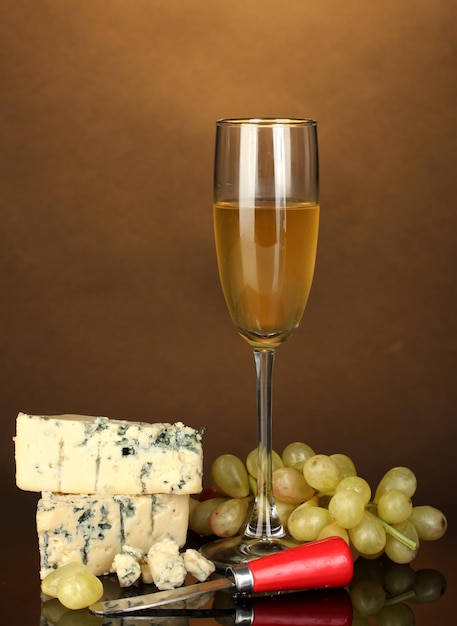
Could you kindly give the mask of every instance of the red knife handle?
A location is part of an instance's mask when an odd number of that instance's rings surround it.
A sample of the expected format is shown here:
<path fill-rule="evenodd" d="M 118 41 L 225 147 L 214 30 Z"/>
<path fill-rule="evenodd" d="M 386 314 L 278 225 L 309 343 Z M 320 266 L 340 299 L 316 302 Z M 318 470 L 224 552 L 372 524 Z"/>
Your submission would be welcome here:
<path fill-rule="evenodd" d="M 343 587 L 349 583 L 353 575 L 353 561 L 351 552 L 347 543 L 339 537 L 332 537 L 308 543 L 242 564 L 229 568 L 235 579 L 235 584 L 238 591 L 249 593 L 257 593 Z"/>

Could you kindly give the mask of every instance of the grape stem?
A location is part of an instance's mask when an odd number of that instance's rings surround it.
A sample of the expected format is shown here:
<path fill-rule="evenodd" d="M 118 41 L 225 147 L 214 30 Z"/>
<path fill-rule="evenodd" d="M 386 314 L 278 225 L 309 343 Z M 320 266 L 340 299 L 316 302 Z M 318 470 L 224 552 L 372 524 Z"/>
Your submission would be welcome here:
<path fill-rule="evenodd" d="M 409 538 L 389 524 L 367 509 L 367 513 L 375 518 L 383 527 L 387 533 L 388 533 L 406 546 L 411 550 L 415 550 L 417 547 L 417 542 Z"/>
<path fill-rule="evenodd" d="M 416 597 L 416 593 L 414 589 L 412 589 L 401 594 L 394 596 L 391 597 L 385 600 L 384 605 L 385 606 L 390 606 L 404 602 Z"/>

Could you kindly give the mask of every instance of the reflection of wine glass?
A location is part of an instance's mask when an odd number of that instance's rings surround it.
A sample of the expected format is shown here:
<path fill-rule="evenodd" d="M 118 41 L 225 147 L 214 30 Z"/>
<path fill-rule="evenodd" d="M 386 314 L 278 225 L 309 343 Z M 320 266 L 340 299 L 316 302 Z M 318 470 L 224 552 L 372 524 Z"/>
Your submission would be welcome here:
<path fill-rule="evenodd" d="M 217 121 L 214 190 L 214 221 L 216 248 L 221 283 L 226 302 L 233 321 L 239 333 L 253 347 L 257 378 L 258 424 L 258 460 L 257 493 L 252 515 L 242 537 L 216 541 L 205 546 L 203 550 L 208 557 L 221 564 L 248 560 L 294 545 L 287 538 L 277 512 L 272 493 L 272 419 L 271 410 L 272 374 L 276 348 L 288 338 L 298 327 L 307 302 L 314 271 L 319 220 L 317 126 L 315 121 L 307 119 L 234 119 Z"/>

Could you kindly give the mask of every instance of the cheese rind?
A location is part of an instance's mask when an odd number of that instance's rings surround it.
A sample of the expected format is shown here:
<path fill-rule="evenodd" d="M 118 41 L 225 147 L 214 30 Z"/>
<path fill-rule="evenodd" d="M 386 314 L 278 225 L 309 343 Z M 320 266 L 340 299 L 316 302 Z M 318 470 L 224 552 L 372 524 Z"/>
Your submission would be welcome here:
<path fill-rule="evenodd" d="M 72 561 L 84 563 L 96 575 L 103 575 L 113 571 L 113 562 L 116 554 L 121 553 L 125 544 L 144 554 L 157 542 L 170 538 L 180 546 L 185 544 L 188 526 L 189 496 L 185 495 L 162 494 L 139 496 L 114 495 L 116 496 L 67 495 L 44 493 L 38 503 L 36 518 L 41 564 L 40 573 L 41 579 L 58 567 Z"/>
<path fill-rule="evenodd" d="M 202 431 L 186 426 L 182 423 L 149 423 L 114 420 L 103 417 L 92 417 L 73 415 L 51 416 L 35 416 L 19 412 L 16 423 L 15 449 L 16 465 L 16 485 L 23 490 L 72 494 L 116 494 L 128 495 L 151 494 L 194 494 L 201 492 L 203 466 Z"/>

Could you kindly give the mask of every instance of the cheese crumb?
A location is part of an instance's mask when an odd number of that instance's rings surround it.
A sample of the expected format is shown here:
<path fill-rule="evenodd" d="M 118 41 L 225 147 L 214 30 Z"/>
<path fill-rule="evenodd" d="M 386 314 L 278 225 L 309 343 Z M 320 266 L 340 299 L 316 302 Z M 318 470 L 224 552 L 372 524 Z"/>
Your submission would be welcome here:
<path fill-rule="evenodd" d="M 128 587 L 132 585 L 140 578 L 141 572 L 140 566 L 135 557 L 125 552 L 116 554 L 114 558 L 112 567 L 114 572 L 116 573 L 121 587 Z"/>
<path fill-rule="evenodd" d="M 184 559 L 179 553 L 179 545 L 172 538 L 166 538 L 161 541 L 155 543 L 151 547 L 147 555 L 147 560 L 153 581 L 159 590 L 172 589 L 180 586 L 184 583 L 187 572 L 184 563 Z"/>
<path fill-rule="evenodd" d="M 122 545 L 122 553 L 116 554 L 111 570 L 116 573 L 121 587 L 127 587 L 135 584 L 140 579 L 145 583 L 150 584 L 154 583 L 158 589 L 172 589 L 180 586 L 184 583 L 187 572 L 203 583 L 215 570 L 215 565 L 198 551 L 194 549 L 188 549 L 180 554 L 180 545 L 172 537 L 166 537 L 152 545 L 146 555 L 139 549 L 127 544 Z"/>
<path fill-rule="evenodd" d="M 202 582 L 208 578 L 215 570 L 215 565 L 195 549 L 187 549 L 184 553 L 183 557 L 186 570 L 195 577 L 198 581 Z"/>

